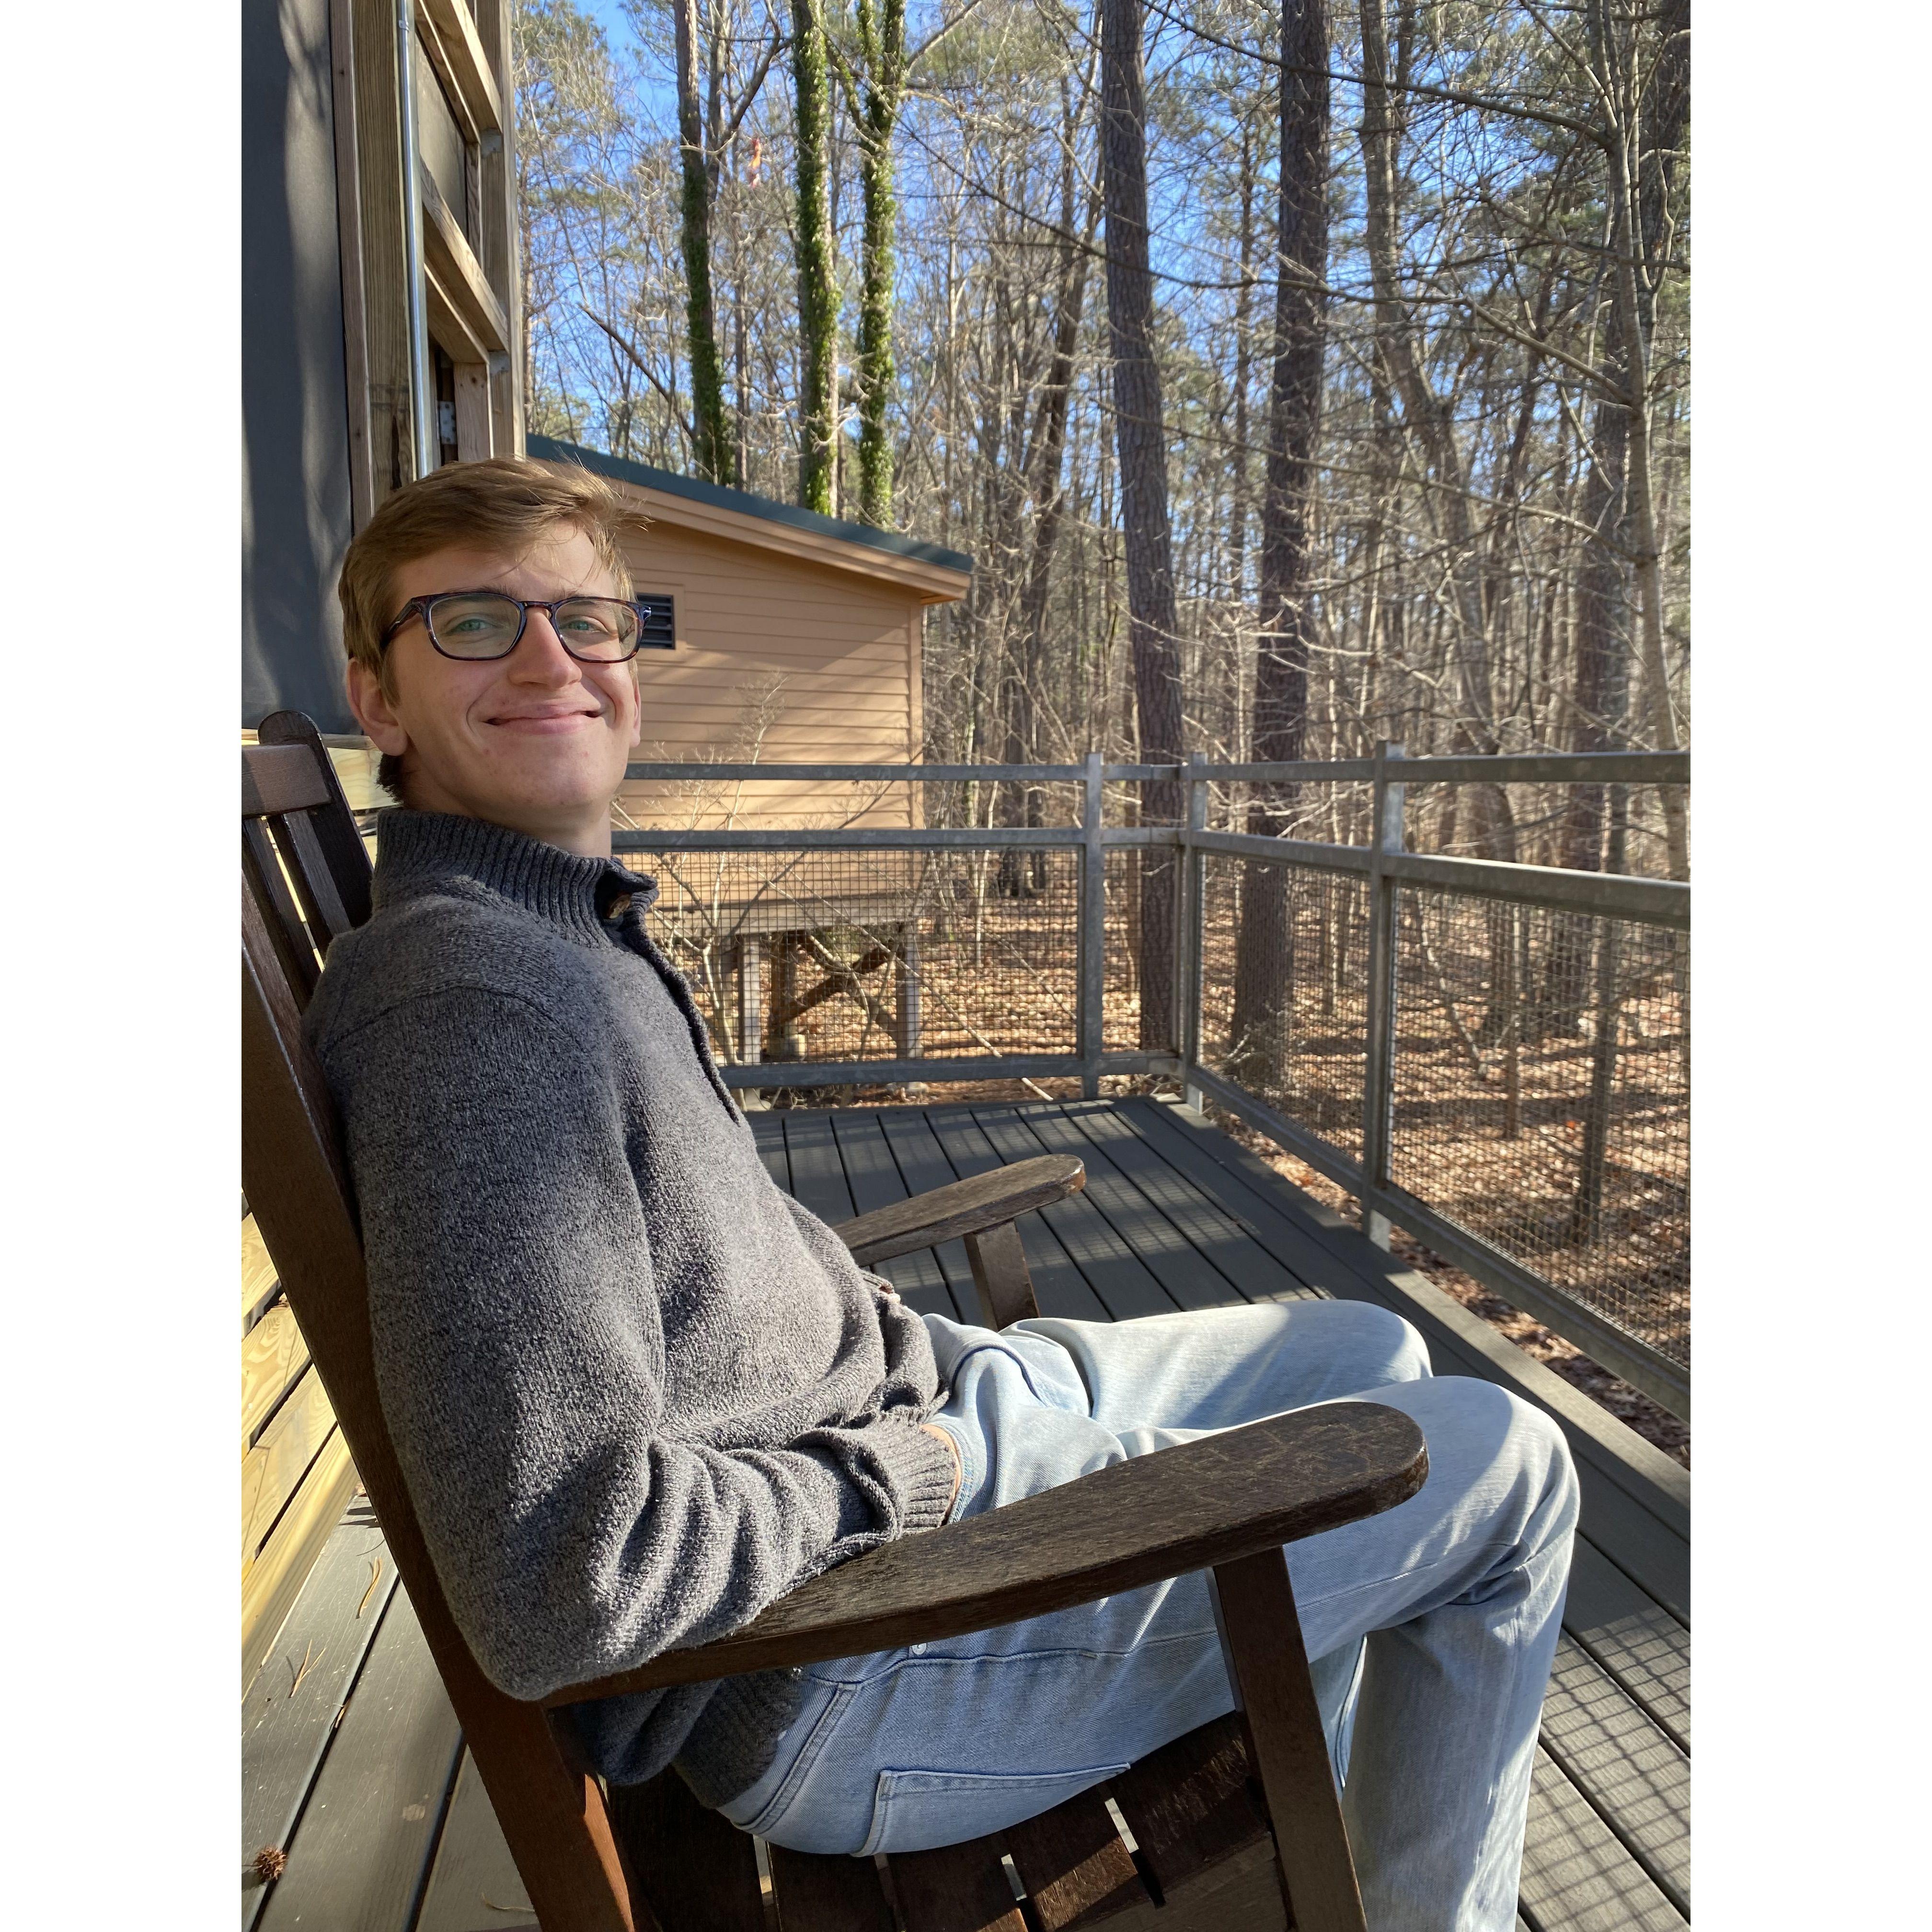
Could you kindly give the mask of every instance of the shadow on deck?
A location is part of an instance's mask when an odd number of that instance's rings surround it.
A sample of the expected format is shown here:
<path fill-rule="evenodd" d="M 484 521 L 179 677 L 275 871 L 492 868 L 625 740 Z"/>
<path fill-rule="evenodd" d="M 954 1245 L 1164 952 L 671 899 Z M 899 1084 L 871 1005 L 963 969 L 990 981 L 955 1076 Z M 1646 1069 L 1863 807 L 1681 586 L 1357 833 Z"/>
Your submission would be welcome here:
<path fill-rule="evenodd" d="M 752 1117 L 766 1163 L 778 1184 L 830 1222 L 1041 1151 L 1072 1150 L 1087 1162 L 1087 1190 L 1021 1222 L 1042 1312 L 1100 1321 L 1239 1301 L 1324 1294 L 1378 1302 L 1414 1321 L 1428 1342 L 1436 1372 L 1480 1376 L 1507 1385 L 1554 1415 L 1568 1436 L 1582 1484 L 1582 1528 L 1544 1725 L 1521 1885 L 1521 1923 L 1536 1932 L 1668 1932 L 1689 1919 L 1688 1484 L 1684 1469 L 1198 1117 L 1168 1104 L 1139 1101 L 772 1112 Z M 243 1931 L 358 1927 L 370 1932 L 512 1932 L 536 1923 L 373 1516 L 359 1500 L 342 1520 L 244 1698 L 244 1863 L 268 1845 L 286 1851 L 284 1874 L 267 1886 L 244 1878 Z M 884 1266 L 909 1304 L 923 1310 L 977 1319 L 964 1249 L 956 1241 Z"/>

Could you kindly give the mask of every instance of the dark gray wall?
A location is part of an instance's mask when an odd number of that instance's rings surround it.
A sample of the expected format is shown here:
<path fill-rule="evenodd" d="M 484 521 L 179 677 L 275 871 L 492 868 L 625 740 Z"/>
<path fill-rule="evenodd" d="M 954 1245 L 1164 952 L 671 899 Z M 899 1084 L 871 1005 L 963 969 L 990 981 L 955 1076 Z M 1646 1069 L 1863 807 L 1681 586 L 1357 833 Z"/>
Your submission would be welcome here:
<path fill-rule="evenodd" d="M 266 712 L 289 706 L 309 712 L 326 731 L 355 729 L 342 692 L 343 654 L 333 580 L 352 530 L 327 0 L 243 0 L 243 400 L 242 724 L 252 728 Z"/>

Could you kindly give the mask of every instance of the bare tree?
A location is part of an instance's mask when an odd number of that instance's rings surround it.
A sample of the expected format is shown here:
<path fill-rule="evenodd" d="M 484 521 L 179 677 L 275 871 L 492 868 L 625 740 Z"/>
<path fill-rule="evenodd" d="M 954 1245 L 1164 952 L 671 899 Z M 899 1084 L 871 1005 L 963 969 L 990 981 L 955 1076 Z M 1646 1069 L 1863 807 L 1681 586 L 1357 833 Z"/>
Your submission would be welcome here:
<path fill-rule="evenodd" d="M 1292 761 L 1304 756 L 1310 652 L 1316 632 L 1310 608 L 1310 514 L 1315 496 L 1325 350 L 1330 100 L 1328 26 L 1324 0 L 1284 0 L 1281 26 L 1282 76 L 1276 292 L 1251 747 L 1256 761 Z M 1292 1007 L 1293 944 L 1286 867 L 1255 861 L 1244 867 L 1229 1060 L 1238 1078 L 1264 1091 L 1277 1087 L 1283 1077 Z M 1250 808 L 1249 831 L 1261 835 L 1286 830 L 1292 787 L 1257 787 Z"/>
<path fill-rule="evenodd" d="M 1102 76 L 1100 149 L 1106 214 L 1107 286 L 1130 628 L 1141 759 L 1147 762 L 1178 761 L 1183 753 L 1182 699 L 1160 373 L 1156 353 L 1152 278 L 1149 260 L 1142 9 L 1138 0 L 1100 0 Z M 1138 961 L 1141 1045 L 1149 1050 L 1172 1051 L 1178 1043 L 1174 994 L 1177 871 L 1169 855 L 1150 849 L 1142 854 Z M 1142 823 L 1178 824 L 1183 790 L 1178 782 L 1161 782 L 1141 788 Z"/>

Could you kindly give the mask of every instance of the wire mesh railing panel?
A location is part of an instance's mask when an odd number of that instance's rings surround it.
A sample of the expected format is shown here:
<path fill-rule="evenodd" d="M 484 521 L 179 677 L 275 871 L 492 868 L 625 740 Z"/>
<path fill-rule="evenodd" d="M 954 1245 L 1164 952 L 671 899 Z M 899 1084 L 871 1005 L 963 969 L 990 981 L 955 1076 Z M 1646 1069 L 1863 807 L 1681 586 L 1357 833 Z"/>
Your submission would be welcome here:
<path fill-rule="evenodd" d="M 1178 1052 L 1179 1022 L 1174 996 L 1180 868 L 1175 849 L 1113 847 L 1106 851 L 1102 1051 L 1108 1052 Z M 1144 1040 L 1142 1024 L 1144 1007 L 1154 1023 L 1153 1036 Z"/>
<path fill-rule="evenodd" d="M 1412 851 L 1660 878 L 1670 876 L 1670 841 L 1664 800 L 1679 788 L 1642 785 L 1508 782 L 1497 784 L 1420 785 L 1409 789 L 1406 814 L 1406 845 Z"/>
<path fill-rule="evenodd" d="M 1366 1041 L 1369 927 L 1367 889 L 1359 877 L 1209 853 L 1203 856 L 1201 1063 L 1357 1160 L 1360 1158 Z"/>
<path fill-rule="evenodd" d="M 1397 894 L 1396 1041 L 1390 1180 L 1606 1319 L 1681 1364 L 1688 1364 L 1688 934 L 1616 919 L 1486 901 L 1433 890 L 1405 888 Z"/>
<path fill-rule="evenodd" d="M 1250 783 L 1210 786 L 1206 821 L 1210 828 L 1328 844 L 1362 845 L 1372 838 L 1372 786 L 1365 782 L 1326 780 L 1274 786 Z"/>
<path fill-rule="evenodd" d="M 916 850 L 648 850 L 625 853 L 626 862 L 659 882 L 649 929 L 690 984 L 721 1061 L 836 1062 L 1076 1052 L 1078 854 L 1069 848 L 951 848 Z"/>

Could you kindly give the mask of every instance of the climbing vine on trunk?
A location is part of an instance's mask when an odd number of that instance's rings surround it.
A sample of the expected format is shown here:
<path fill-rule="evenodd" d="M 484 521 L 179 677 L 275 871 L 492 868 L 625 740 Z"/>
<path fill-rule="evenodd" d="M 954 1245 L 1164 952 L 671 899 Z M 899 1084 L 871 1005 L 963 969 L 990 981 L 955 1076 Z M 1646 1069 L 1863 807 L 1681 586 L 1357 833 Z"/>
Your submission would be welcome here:
<path fill-rule="evenodd" d="M 838 295 L 827 180 L 832 112 L 823 0 L 792 0 L 792 54 L 796 128 L 796 236 L 801 379 L 800 386 L 798 501 L 804 507 L 830 514 L 832 508 L 832 466 L 836 460 L 837 348 Z"/>

